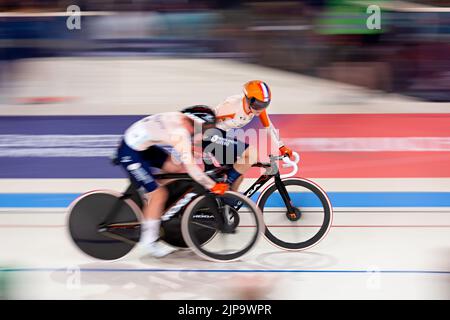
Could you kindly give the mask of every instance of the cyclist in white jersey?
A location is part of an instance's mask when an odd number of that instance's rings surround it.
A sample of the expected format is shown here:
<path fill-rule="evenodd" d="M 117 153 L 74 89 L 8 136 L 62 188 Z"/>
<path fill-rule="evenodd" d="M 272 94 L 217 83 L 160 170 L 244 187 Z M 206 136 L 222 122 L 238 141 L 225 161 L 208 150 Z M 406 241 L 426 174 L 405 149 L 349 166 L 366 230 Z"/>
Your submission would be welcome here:
<path fill-rule="evenodd" d="M 228 188 L 226 183 L 217 183 L 205 174 L 201 168 L 194 161 L 192 140 L 195 139 L 201 142 L 203 129 L 195 133 L 196 128 L 206 129 L 215 125 L 216 120 L 213 110 L 205 106 L 195 106 L 185 109 L 181 112 L 170 112 L 151 115 L 136 122 L 129 127 L 124 134 L 124 138 L 118 150 L 118 158 L 121 164 L 126 170 L 131 178 L 136 184 L 145 189 L 149 200 L 144 209 L 144 220 L 142 226 L 142 235 L 141 242 L 153 256 L 160 257 L 170 254 L 174 249 L 157 241 L 159 237 L 160 221 L 168 194 L 166 188 L 160 187 L 153 177 L 152 172 L 157 168 L 169 173 L 186 172 L 197 182 L 213 192 L 222 195 Z"/>
<path fill-rule="evenodd" d="M 271 92 L 268 86 L 265 82 L 258 80 L 253 80 L 244 84 L 243 94 L 231 96 L 214 108 L 218 124 L 215 126 L 221 130 L 226 138 L 220 137 L 216 137 L 203 143 L 204 150 L 214 150 L 215 153 L 220 152 L 223 160 L 224 153 L 233 154 L 233 166 L 228 173 L 228 182 L 233 190 L 237 190 L 243 178 L 242 176 L 257 160 L 258 155 L 257 148 L 235 138 L 229 138 L 228 131 L 244 127 L 256 116 L 258 116 L 262 124 L 266 129 L 272 141 L 276 143 L 280 153 L 292 157 L 292 150 L 284 145 L 269 118 L 266 110 L 271 101 Z M 210 168 L 212 164 L 205 161 L 206 170 Z M 222 149 L 216 145 L 219 143 L 224 147 Z M 222 166 L 224 161 L 219 161 Z M 212 154 L 217 157 L 218 154 Z M 240 161 L 236 161 L 239 157 Z"/>

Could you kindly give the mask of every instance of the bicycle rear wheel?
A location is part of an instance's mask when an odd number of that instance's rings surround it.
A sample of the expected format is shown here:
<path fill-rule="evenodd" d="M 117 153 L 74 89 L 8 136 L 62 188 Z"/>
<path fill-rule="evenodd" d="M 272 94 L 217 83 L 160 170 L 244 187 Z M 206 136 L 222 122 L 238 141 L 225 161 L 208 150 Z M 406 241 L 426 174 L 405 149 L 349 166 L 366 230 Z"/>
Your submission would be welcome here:
<path fill-rule="evenodd" d="M 251 250 L 256 244 L 264 228 L 261 212 L 257 206 L 248 198 L 236 192 L 229 191 L 222 195 L 218 195 L 213 198 L 209 196 L 200 196 L 191 202 L 188 206 L 182 218 L 182 235 L 185 241 L 194 252 L 201 257 L 208 260 L 218 262 L 230 262 L 241 258 Z M 198 232 L 198 227 L 214 231 L 214 236 L 205 243 L 203 238 L 198 236 L 203 234 Z M 242 202 L 241 208 L 237 211 L 228 205 L 223 204 L 236 202 Z M 226 231 L 221 226 L 224 216 L 225 211 L 225 217 L 230 222 L 229 227 Z M 210 203 L 215 200 L 214 204 Z"/>
<path fill-rule="evenodd" d="M 70 236 L 77 247 L 84 253 L 97 259 L 108 260 L 115 260 L 121 258 L 130 252 L 139 240 L 141 231 L 140 226 L 141 217 L 140 210 L 134 202 L 128 199 L 121 199 L 121 194 L 113 191 L 105 190 L 97 190 L 85 194 L 76 199 L 69 207 L 68 226 Z M 108 222 L 108 232 L 101 232 L 101 228 L 108 216 L 112 218 Z M 112 211 L 114 214 L 110 215 Z"/>

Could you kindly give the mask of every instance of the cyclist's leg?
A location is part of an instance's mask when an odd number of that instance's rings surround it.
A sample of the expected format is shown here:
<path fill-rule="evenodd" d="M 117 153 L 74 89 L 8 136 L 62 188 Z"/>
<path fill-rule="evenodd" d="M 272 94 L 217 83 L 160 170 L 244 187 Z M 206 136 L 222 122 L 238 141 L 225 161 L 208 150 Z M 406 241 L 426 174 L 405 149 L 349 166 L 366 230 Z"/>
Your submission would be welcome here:
<path fill-rule="evenodd" d="M 257 162 L 258 153 L 256 148 L 245 143 L 246 147 L 245 150 L 237 159 L 233 165 L 233 167 L 228 174 L 228 179 L 231 184 L 231 188 L 233 191 L 237 191 L 243 180 L 243 175 L 250 169 L 253 164 Z"/>
<path fill-rule="evenodd" d="M 243 180 L 243 176 L 251 167 L 257 160 L 257 149 L 242 141 L 237 138 L 232 138 L 233 143 L 228 145 L 224 148 L 224 152 L 226 152 L 226 156 L 225 156 L 227 163 L 233 163 L 232 167 L 227 173 L 227 181 L 231 186 L 232 191 L 238 191 L 239 187 Z"/>
<path fill-rule="evenodd" d="M 162 149 L 153 146 L 146 151 L 140 152 L 133 150 L 124 143 L 120 146 L 118 154 L 120 163 L 127 171 L 130 177 L 140 186 L 144 188 L 147 193 L 148 202 L 144 207 L 143 212 L 144 216 L 144 220 L 142 224 L 142 233 L 141 242 L 149 248 L 151 254 L 158 257 L 161 257 L 170 253 L 175 250 L 155 244 L 159 237 L 161 218 L 164 209 L 164 205 L 167 198 L 167 189 L 159 186 L 152 174 L 154 168 L 163 168 L 166 161 L 171 161 L 169 155 Z M 166 168 L 173 169 L 173 166 L 167 165 Z"/>
<path fill-rule="evenodd" d="M 142 152 L 136 151 L 132 149 L 123 141 L 118 150 L 117 155 L 120 163 L 127 173 L 130 179 L 139 187 L 144 189 L 147 193 L 155 190 L 159 187 L 153 176 L 151 169 L 150 164 L 144 157 Z"/>
<path fill-rule="evenodd" d="M 242 175 L 257 161 L 257 150 L 246 143 L 233 136 L 228 135 L 225 131 L 215 128 L 214 131 L 207 132 L 207 136 L 203 143 L 203 147 L 204 153 L 213 155 L 215 161 L 216 159 L 219 165 L 234 164 L 227 174 L 227 181 L 231 186 L 232 190 L 237 191 L 243 179 Z M 212 163 L 205 163 L 205 171 L 215 167 Z"/>
<path fill-rule="evenodd" d="M 146 207 L 144 207 L 144 218 L 149 219 L 160 219 L 164 211 L 165 205 L 169 195 L 169 193 L 165 185 L 174 179 L 158 180 L 159 187 L 153 191 L 147 194 L 148 203 Z M 181 173 L 185 171 L 183 166 L 179 165 L 181 164 L 174 163 L 169 157 L 163 164 L 161 169 L 167 173 Z"/>
<path fill-rule="evenodd" d="M 168 145 L 153 145 L 143 153 L 144 158 L 151 163 L 152 168 L 156 168 L 160 169 L 165 172 L 170 173 L 176 173 L 185 172 L 184 167 L 179 159 L 179 155 L 178 155 L 173 147 Z"/>
<path fill-rule="evenodd" d="M 154 145 L 142 153 L 142 156 L 149 165 L 152 172 L 156 168 L 168 173 L 179 173 L 184 171 L 184 167 L 172 156 L 173 148 L 166 146 L 158 146 Z M 144 209 L 144 218 L 147 220 L 160 220 L 162 214 L 168 197 L 168 192 L 164 185 L 170 181 L 166 180 L 157 182 L 161 186 L 153 191 L 146 189 L 150 192 L 146 195 L 149 199 L 148 204 Z M 159 224 L 158 229 L 159 231 Z"/>

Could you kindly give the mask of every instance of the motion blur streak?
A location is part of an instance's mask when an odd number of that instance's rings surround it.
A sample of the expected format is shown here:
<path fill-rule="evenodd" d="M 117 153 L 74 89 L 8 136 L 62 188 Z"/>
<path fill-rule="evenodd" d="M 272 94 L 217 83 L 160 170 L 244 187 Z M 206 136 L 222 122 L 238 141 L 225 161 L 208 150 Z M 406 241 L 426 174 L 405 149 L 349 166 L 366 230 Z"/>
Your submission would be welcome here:
<path fill-rule="evenodd" d="M 0 0 L 0 299 L 432 299 L 450 299 L 450 58 L 450 2 L 446 0 L 389 1 L 321 0 L 290 1 L 188 0 L 158 1 L 37 1 Z M 80 254 L 65 234 L 67 206 L 80 194 L 95 189 L 123 190 L 128 184 L 124 172 L 110 163 L 125 128 L 145 115 L 178 110 L 194 104 L 217 105 L 227 97 L 241 93 L 243 83 L 257 78 L 269 84 L 273 99 L 267 113 L 285 144 L 300 154 L 299 176 L 314 180 L 327 192 L 335 209 L 334 226 L 318 247 L 301 253 L 285 253 L 262 242 L 245 260 L 221 266 L 197 259 L 190 251 L 181 251 L 161 260 L 151 259 L 138 250 L 122 261 L 104 265 Z M 266 218 L 280 212 L 281 198 L 272 197 Z M 253 168 L 245 177 L 243 187 L 249 187 L 262 172 Z M 267 160 L 264 141 L 256 141 L 261 160 Z M 256 119 L 244 129 L 262 130 Z M 312 201 L 302 194 L 302 206 L 309 207 Z M 283 233 L 290 226 L 285 224 L 279 226 Z"/>

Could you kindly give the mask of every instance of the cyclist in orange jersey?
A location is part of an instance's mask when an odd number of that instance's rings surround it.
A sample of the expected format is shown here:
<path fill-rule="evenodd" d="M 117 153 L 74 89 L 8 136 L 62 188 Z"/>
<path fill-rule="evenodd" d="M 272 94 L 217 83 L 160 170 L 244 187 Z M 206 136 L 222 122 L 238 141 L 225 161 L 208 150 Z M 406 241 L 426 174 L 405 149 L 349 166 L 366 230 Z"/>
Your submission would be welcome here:
<path fill-rule="evenodd" d="M 258 116 L 263 126 L 267 129 L 268 133 L 279 149 L 280 153 L 292 157 L 292 150 L 284 145 L 280 139 L 276 130 L 271 122 L 267 113 L 267 109 L 271 101 L 271 90 L 265 82 L 258 80 L 252 80 L 244 84 L 242 94 L 231 96 L 214 108 L 216 115 L 217 122 L 215 132 L 219 129 L 219 134 L 206 135 L 203 148 L 206 153 L 212 150 L 211 154 L 218 158 L 218 153 L 222 156 L 219 164 L 223 165 L 225 161 L 229 159 L 229 155 L 232 154 L 232 159 L 233 167 L 229 170 L 227 182 L 231 185 L 232 190 L 237 190 L 243 178 L 242 176 L 257 160 L 257 148 L 235 138 L 226 134 L 229 130 L 245 127 L 256 116 Z M 214 165 L 205 160 L 205 169 L 208 170 Z M 228 159 L 223 158 L 226 155 Z"/>

